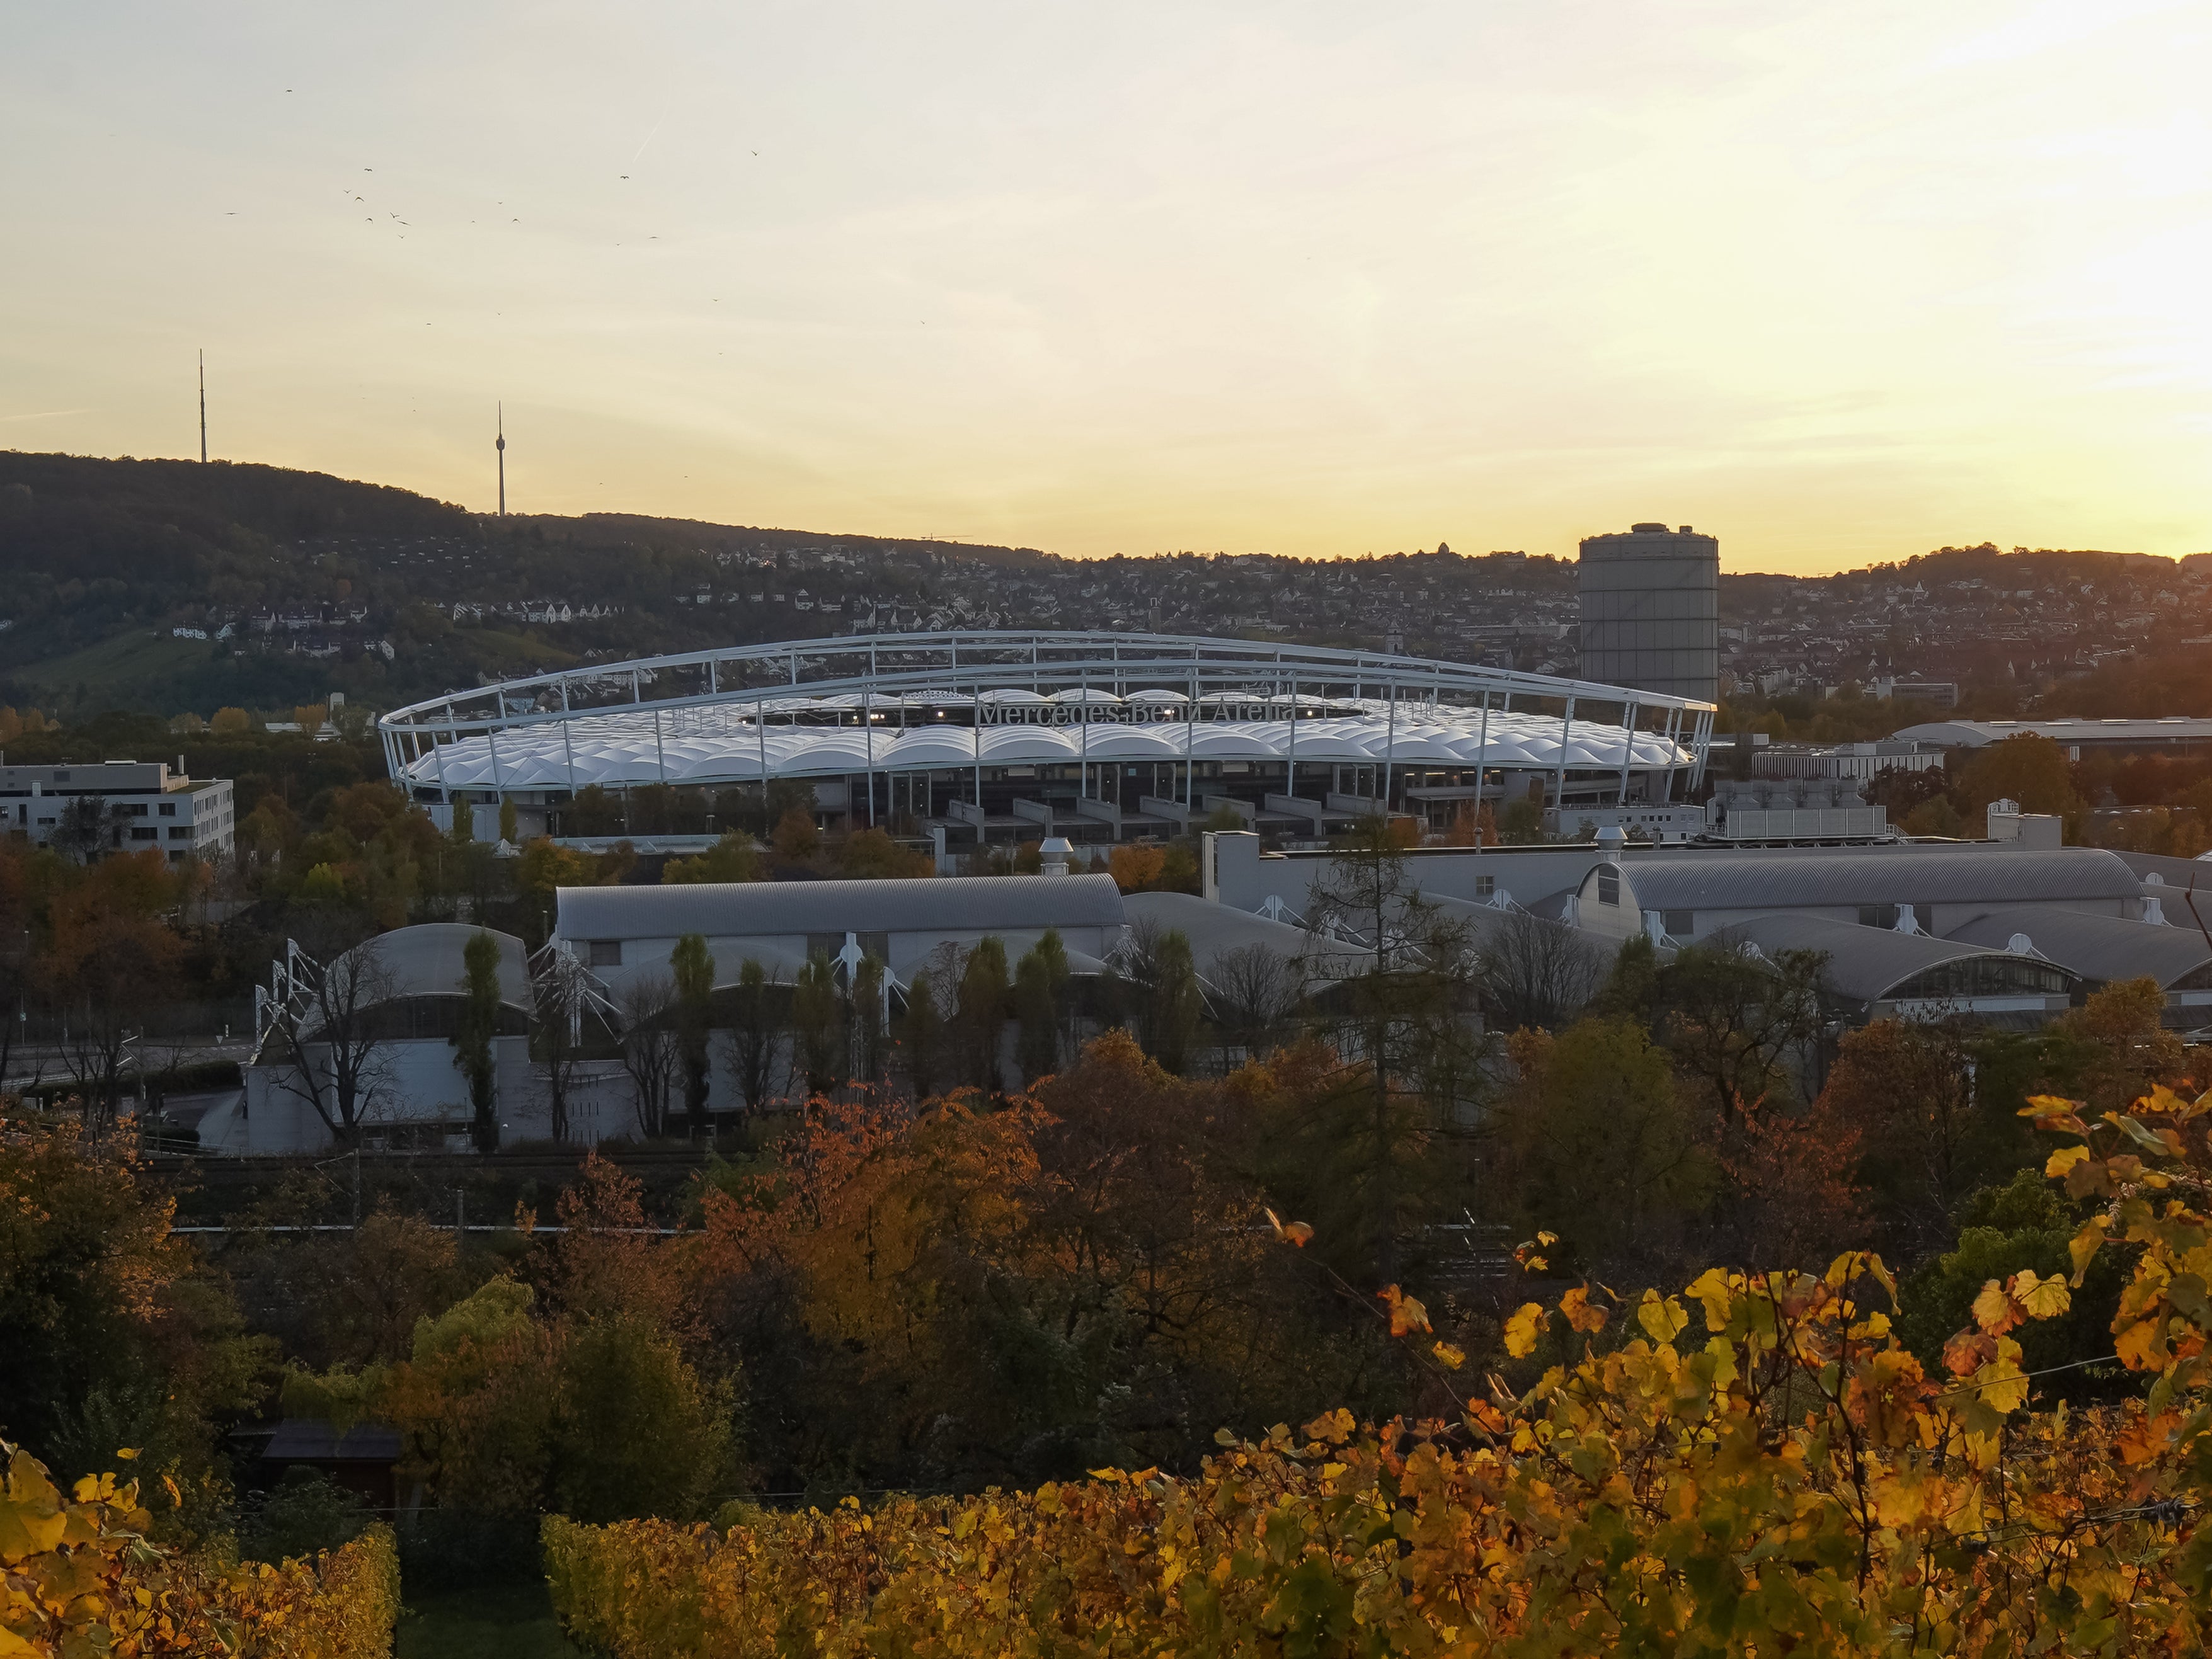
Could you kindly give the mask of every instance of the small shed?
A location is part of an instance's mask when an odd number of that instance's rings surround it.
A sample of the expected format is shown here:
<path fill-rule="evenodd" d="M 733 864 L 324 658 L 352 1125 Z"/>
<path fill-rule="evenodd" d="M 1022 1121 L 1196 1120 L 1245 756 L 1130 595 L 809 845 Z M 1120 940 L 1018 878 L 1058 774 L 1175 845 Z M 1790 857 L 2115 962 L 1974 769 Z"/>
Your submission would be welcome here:
<path fill-rule="evenodd" d="M 325 1419 L 288 1418 L 280 1422 L 262 1454 L 263 1483 L 270 1487 L 280 1482 L 288 1468 L 307 1467 L 325 1474 L 333 1484 L 362 1498 L 373 1509 L 389 1511 L 396 1507 L 396 1467 L 401 1454 L 401 1437 L 397 1430 L 385 1424 L 356 1423 L 342 1432 Z"/>

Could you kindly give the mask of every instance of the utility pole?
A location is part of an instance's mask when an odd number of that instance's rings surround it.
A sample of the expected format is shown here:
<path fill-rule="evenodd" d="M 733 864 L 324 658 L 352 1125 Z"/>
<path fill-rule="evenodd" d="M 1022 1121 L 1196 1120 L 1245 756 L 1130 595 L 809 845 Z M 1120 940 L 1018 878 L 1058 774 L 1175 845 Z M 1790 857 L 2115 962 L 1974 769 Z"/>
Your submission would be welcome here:
<path fill-rule="evenodd" d="M 200 461 L 204 465 L 208 459 L 207 429 L 204 379 L 204 353 L 203 348 L 199 354 L 199 409 L 200 427 Z"/>
<path fill-rule="evenodd" d="M 504 451 L 506 447 L 503 433 L 503 401 L 496 405 L 496 425 L 497 435 L 495 445 L 498 468 L 498 515 L 503 518 L 507 513 L 504 488 Z"/>

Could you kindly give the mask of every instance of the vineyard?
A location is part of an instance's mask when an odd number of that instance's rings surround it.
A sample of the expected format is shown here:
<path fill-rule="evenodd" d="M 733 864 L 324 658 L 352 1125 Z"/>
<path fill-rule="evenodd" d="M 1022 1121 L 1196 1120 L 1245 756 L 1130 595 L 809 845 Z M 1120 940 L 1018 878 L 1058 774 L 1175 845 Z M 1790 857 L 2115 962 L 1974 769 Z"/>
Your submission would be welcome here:
<path fill-rule="evenodd" d="M 334 1659 L 388 1655 L 398 1604 L 398 1568 L 389 1530 L 380 1527 L 314 1560 L 244 1564 L 158 1547 L 147 1536 L 155 1517 L 139 1504 L 139 1485 L 107 1474 L 79 1480 L 67 1497 L 55 1486 L 44 1466 L 25 1451 L 0 1444 L 9 1462 L 0 1505 L 0 1659 L 15 1655 L 240 1655 Z"/>
<path fill-rule="evenodd" d="M 2209 1095 L 2191 1102 L 2162 1090 L 2093 1125 L 2055 1098 L 2030 1107 L 2042 1127 L 2077 1135 L 2047 1166 L 2074 1196 L 2108 1201 L 2074 1241 L 2075 1285 L 2101 1250 L 2126 1250 L 2135 1264 L 2115 1326 L 2116 1360 L 2148 1384 L 2141 1399 L 2085 1413 L 2034 1409 L 2015 1329 L 2069 1310 L 2069 1282 L 2027 1271 L 1987 1284 L 1933 1377 L 1893 1335 L 1894 1284 L 1878 1258 L 1849 1253 L 1822 1275 L 1706 1273 L 1679 1296 L 1616 1303 L 1598 1286 L 1571 1289 L 1552 1310 L 1528 1304 L 1506 1325 L 1509 1356 L 1561 1353 L 1521 1395 L 1494 1378 L 1468 1394 L 1457 1420 L 1360 1428 L 1343 1412 L 1249 1443 L 1228 1438 L 1195 1478 L 1109 1472 L 1023 1492 L 724 1517 L 721 1528 L 635 1520 L 598 1528 L 550 1518 L 544 1539 L 558 1610 L 578 1639 L 622 1659 L 704 1655 L 1323 1654 L 2201 1653 L 2209 1553 L 2196 1529 L 2212 1466 L 2203 1380 L 2212 1238 L 2201 1205 Z M 1393 1330 L 1449 1372 L 1463 1364 L 1413 1299 L 1386 1293 Z"/>
<path fill-rule="evenodd" d="M 1820 1096 L 1784 1111 L 1714 1087 L 1700 1129 L 1670 1091 L 1698 1073 L 1618 1015 L 1510 1039 L 1517 1083 L 1485 1149 L 1530 1196 L 1485 1275 L 1449 1275 L 1425 1226 L 1437 1139 L 1362 1114 L 1321 1048 L 1301 1044 L 1219 1081 L 1176 1077 L 1117 1033 L 1020 1096 L 901 1107 L 816 1100 L 740 1163 L 711 1159 L 672 1198 L 596 1157 L 492 1245 L 380 1204 L 353 1227 L 307 1227 L 283 1189 L 216 1250 L 172 1228 L 175 1201 L 119 1140 L 30 1118 L 0 1126 L 0 1398 L 12 1447 L 0 1515 L 0 1654 L 404 1654 L 449 1610 L 494 1608 L 614 1659 L 719 1655 L 1283 1654 L 2200 1653 L 2212 1564 L 2198 1531 L 2212 1466 L 2203 1358 L 2212 1314 L 2212 1096 L 2171 1087 L 2196 1063 L 2124 987 L 2084 1009 L 2086 1034 L 1978 1049 L 1970 1129 L 1984 1149 L 1935 1205 L 1836 1139 L 1891 1100 L 1957 1100 L 1942 1034 L 1878 1026 L 1851 1035 Z M 380 1425 L 397 1448 L 382 1502 L 227 1454 L 226 1427 L 281 1414 L 295 1422 Z M 1589 1178 L 1637 1113 L 1644 1164 L 1602 1188 Z M 1877 1150 L 1922 1145 L 1901 1106 Z"/>

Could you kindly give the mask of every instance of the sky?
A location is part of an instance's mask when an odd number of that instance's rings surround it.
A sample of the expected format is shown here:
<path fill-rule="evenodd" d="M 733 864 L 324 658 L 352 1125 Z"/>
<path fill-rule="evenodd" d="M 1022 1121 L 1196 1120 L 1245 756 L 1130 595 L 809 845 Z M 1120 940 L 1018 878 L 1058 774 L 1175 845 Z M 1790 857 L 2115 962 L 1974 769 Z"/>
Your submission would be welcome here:
<path fill-rule="evenodd" d="M 149 457 L 197 453 L 196 353 L 206 351 L 212 453 L 401 485 L 483 511 L 495 506 L 494 419 L 503 403 L 512 510 L 629 512 L 800 529 L 1012 543 L 1078 556 L 1192 549 L 1336 556 L 1435 548 L 1572 554 L 1578 537 L 1654 518 L 1717 534 L 1725 569 L 1816 572 L 1972 542 L 2183 553 L 2212 550 L 2212 15 L 2202 0 L 1792 3 L 1745 0 L 1482 0 L 1381 4 L 805 0 L 805 3 L 263 5 L 210 2 L 11 7 L 0 63 L 0 448 Z"/>

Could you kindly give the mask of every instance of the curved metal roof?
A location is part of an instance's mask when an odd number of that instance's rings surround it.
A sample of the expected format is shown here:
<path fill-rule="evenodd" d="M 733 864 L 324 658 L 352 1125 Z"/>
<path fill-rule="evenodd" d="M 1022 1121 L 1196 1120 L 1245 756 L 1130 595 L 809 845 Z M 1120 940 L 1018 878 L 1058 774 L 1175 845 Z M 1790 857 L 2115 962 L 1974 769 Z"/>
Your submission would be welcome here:
<path fill-rule="evenodd" d="M 2045 906 L 2013 906 L 1993 910 L 1947 932 L 1950 939 L 1986 947 L 2009 948 L 2013 937 L 2024 935 L 2038 953 L 2086 978 L 2107 982 L 2149 976 L 2165 988 L 2212 962 L 2212 944 L 2186 917 L 2168 919 L 2168 925 Z"/>
<path fill-rule="evenodd" d="M 1967 959 L 1985 958 L 2051 966 L 2002 949 L 1993 950 L 1965 942 L 1854 924 L 1829 918 L 1794 915 L 1763 917 L 1732 925 L 1711 935 L 1717 942 L 1742 941 L 1757 945 L 1770 958 L 1784 950 L 1816 950 L 1827 955 L 1826 978 L 1836 992 L 1859 1002 L 1876 1002 L 1927 969 Z"/>
<path fill-rule="evenodd" d="M 2047 721 L 1953 720 L 1923 723 L 1902 729 L 1893 735 L 1897 740 L 1923 742 L 1951 747 L 1978 748 L 2014 736 L 2037 735 L 2063 744 L 2124 742 L 2136 743 L 2212 741 L 2212 719 L 2182 716 L 2140 718 L 2075 719 Z"/>
<path fill-rule="evenodd" d="M 465 923 L 416 924 L 380 935 L 343 954 L 338 960 L 361 952 L 373 957 L 391 979 L 393 996 L 458 996 L 463 993 L 465 973 L 464 953 L 468 943 L 478 932 L 489 932 L 500 948 L 499 979 L 502 1002 L 522 1008 L 530 1006 L 529 979 L 524 942 L 514 935 Z"/>
<path fill-rule="evenodd" d="M 1966 848 L 1896 847 L 1874 850 L 1822 849 L 1800 855 L 1632 854 L 1623 866 L 1627 884 L 1642 909 L 1729 911 L 1830 907 L 1877 904 L 1942 905 L 2136 899 L 2143 891 L 2135 873 L 2112 852 L 2089 847 L 2042 851 Z"/>
<path fill-rule="evenodd" d="M 1164 929 L 1182 932 L 1190 945 L 1200 976 L 1211 979 L 1215 962 L 1224 954 L 1252 944 L 1263 945 L 1287 960 L 1363 957 L 1367 954 L 1358 945 L 1315 934 L 1301 927 L 1268 918 L 1185 893 L 1157 892 L 1127 894 L 1123 902 L 1129 921 L 1150 920 Z"/>
<path fill-rule="evenodd" d="M 1121 895 L 1110 875 L 1085 874 L 1060 876 L 953 877 L 559 888 L 556 932 L 571 941 L 676 938 L 693 932 L 714 939 L 854 932 L 959 934 L 1064 927 L 1119 927 L 1126 923 Z"/>

